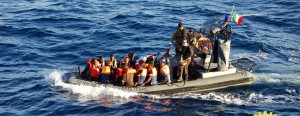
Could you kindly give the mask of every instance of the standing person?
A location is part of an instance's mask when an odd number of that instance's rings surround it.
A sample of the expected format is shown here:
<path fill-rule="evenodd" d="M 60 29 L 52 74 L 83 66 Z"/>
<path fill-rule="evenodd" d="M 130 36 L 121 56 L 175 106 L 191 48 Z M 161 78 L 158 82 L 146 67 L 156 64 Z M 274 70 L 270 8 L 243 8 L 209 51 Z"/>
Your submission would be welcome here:
<path fill-rule="evenodd" d="M 177 30 L 174 32 L 170 40 L 170 44 L 172 44 L 175 39 L 176 43 L 176 50 L 175 48 L 176 52 L 176 53 L 180 51 L 182 46 L 182 45 L 181 43 L 184 38 L 186 38 L 186 32 L 187 34 L 186 30 L 185 30 L 182 22 L 179 22 Z"/>
<path fill-rule="evenodd" d="M 190 46 L 195 47 L 197 44 L 197 39 L 195 39 L 201 37 L 201 34 L 197 32 L 194 32 L 193 29 L 189 29 L 189 31 L 187 33 L 187 42 L 188 42 Z"/>
<path fill-rule="evenodd" d="M 180 69 L 179 67 L 179 80 L 178 78 L 177 82 L 181 82 L 182 80 L 183 72 L 185 75 L 185 79 L 187 82 L 188 78 L 188 67 L 191 61 L 192 53 L 193 55 L 193 50 L 191 46 L 188 45 L 190 44 L 188 44 L 186 39 L 185 38 L 182 42 L 182 51 L 180 52 L 181 56 L 180 62 L 179 65 Z"/>
<path fill-rule="evenodd" d="M 170 72 L 169 66 L 167 65 L 165 60 L 163 60 L 161 64 L 160 73 L 162 77 L 163 77 L 166 82 L 167 80 L 167 85 L 171 86 L 169 85 L 171 85 Z"/>
<path fill-rule="evenodd" d="M 131 51 L 128 55 L 128 56 L 130 60 L 129 63 L 130 61 L 130 66 L 131 68 L 135 68 L 136 61 L 134 57 L 134 53 L 132 52 Z"/>

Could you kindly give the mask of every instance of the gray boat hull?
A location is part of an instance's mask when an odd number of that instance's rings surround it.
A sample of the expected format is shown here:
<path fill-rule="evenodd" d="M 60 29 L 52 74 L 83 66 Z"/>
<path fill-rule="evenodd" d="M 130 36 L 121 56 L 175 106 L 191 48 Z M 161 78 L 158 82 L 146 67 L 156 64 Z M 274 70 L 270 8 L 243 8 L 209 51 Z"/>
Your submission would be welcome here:
<path fill-rule="evenodd" d="M 147 94 L 166 94 L 164 95 L 177 93 L 194 92 L 205 91 L 212 90 L 229 87 L 233 86 L 248 85 L 252 83 L 255 77 L 254 75 L 249 72 L 236 72 L 236 73 L 218 76 L 214 77 L 206 78 L 199 78 L 195 80 L 188 81 L 179 83 L 173 83 L 171 87 L 165 84 L 159 85 L 140 87 L 133 87 L 121 86 L 117 86 L 110 84 L 103 84 L 93 81 L 84 80 L 79 78 L 70 78 L 68 81 L 69 83 L 77 85 L 85 85 L 97 87 L 98 86 L 103 86 L 117 89 L 130 92 L 144 93 Z"/>

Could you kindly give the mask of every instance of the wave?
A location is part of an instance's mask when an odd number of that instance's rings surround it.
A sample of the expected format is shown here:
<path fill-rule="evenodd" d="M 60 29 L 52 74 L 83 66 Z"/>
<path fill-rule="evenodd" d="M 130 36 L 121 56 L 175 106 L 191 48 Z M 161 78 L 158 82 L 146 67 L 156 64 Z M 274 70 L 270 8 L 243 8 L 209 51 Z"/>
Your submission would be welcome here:
<path fill-rule="evenodd" d="M 263 92 L 246 91 L 242 91 L 240 88 L 237 93 L 229 92 L 224 92 L 214 91 L 202 93 L 191 93 L 177 94 L 170 96 L 156 96 L 153 98 L 160 99 L 190 99 L 205 100 L 202 102 L 209 101 L 215 101 L 220 102 L 226 104 L 244 105 L 251 106 L 258 106 L 263 104 L 284 103 L 290 103 L 299 102 L 299 99 L 297 93 L 300 90 L 292 89 L 285 89 L 286 93 L 287 94 L 283 94 L 277 95 L 267 94 Z"/>
<path fill-rule="evenodd" d="M 270 83 L 277 84 L 287 84 L 287 83 L 291 85 L 300 85 L 300 74 L 299 72 L 297 73 L 286 74 L 282 75 L 284 74 L 274 73 L 259 73 L 255 74 L 257 78 L 256 77 L 255 83 L 259 83 L 270 84 Z"/>
<path fill-rule="evenodd" d="M 73 94 L 79 95 L 82 97 L 97 99 L 102 96 L 110 96 L 123 98 L 127 99 L 134 96 L 138 95 L 137 93 L 133 92 L 128 92 L 112 88 L 102 86 L 100 87 L 96 87 L 81 85 L 75 85 L 67 83 L 63 81 L 62 76 L 67 71 L 63 71 L 55 70 L 44 76 L 45 77 L 45 81 L 53 87 L 59 87 L 64 90 L 69 91 Z"/>

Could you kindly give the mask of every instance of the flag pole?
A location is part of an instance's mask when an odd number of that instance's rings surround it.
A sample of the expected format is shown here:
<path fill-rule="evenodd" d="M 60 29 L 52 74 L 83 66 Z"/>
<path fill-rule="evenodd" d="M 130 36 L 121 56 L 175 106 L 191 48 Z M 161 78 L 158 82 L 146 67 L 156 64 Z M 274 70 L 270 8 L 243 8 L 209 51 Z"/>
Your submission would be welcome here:
<path fill-rule="evenodd" d="M 230 15 L 230 21 L 232 21 L 232 19 L 233 15 L 232 17 L 234 10 L 235 6 L 233 4 L 232 9 Z"/>

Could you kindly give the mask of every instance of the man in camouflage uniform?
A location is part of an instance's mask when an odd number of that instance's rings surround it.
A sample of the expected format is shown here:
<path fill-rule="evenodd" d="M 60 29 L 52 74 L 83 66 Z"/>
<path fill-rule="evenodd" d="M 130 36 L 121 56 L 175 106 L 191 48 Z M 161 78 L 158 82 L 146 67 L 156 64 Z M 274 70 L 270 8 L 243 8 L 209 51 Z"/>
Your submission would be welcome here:
<path fill-rule="evenodd" d="M 172 44 L 175 39 L 176 45 L 176 52 L 177 54 L 180 50 L 181 51 L 182 44 L 182 40 L 187 37 L 187 32 L 184 28 L 183 23 L 179 22 L 177 30 L 174 32 L 170 40 L 170 44 Z"/>

